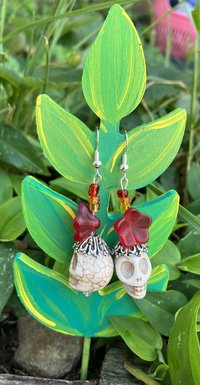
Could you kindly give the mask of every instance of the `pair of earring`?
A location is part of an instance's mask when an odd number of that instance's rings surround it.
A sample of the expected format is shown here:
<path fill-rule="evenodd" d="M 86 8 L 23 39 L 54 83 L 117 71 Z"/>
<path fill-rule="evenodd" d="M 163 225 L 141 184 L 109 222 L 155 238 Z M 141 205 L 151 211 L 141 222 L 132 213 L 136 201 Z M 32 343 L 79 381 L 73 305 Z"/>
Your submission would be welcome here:
<path fill-rule="evenodd" d="M 78 213 L 73 222 L 75 231 L 74 240 L 74 253 L 70 265 L 69 271 L 70 275 L 69 280 L 71 287 L 83 293 L 87 296 L 94 292 L 104 288 L 110 281 L 112 277 L 114 269 L 114 265 L 109 248 L 105 241 L 98 235 L 93 232 L 100 227 L 100 219 L 94 214 L 100 209 L 99 184 L 102 178 L 99 170 L 101 166 L 98 147 L 99 143 L 99 129 L 97 129 L 97 138 L 93 166 L 95 170 L 93 181 L 88 190 L 88 204 L 82 202 L 78 204 Z M 114 248 L 113 253 L 115 256 L 115 269 L 117 276 L 122 283 L 126 291 L 131 297 L 139 299 L 144 297 L 146 293 L 147 282 L 150 276 L 152 270 L 151 263 L 147 254 L 147 246 L 145 245 L 148 240 L 148 229 L 152 221 L 148 215 L 143 215 L 137 210 L 130 207 L 131 201 L 127 192 L 128 182 L 127 174 L 128 168 L 127 158 L 128 140 L 128 136 L 125 130 L 126 138 L 126 144 L 122 159 L 122 163 L 120 167 L 123 175 L 120 181 L 120 190 L 117 191 L 117 195 L 120 201 L 120 210 L 125 214 L 114 223 L 114 228 L 119 237 L 119 241 Z"/>

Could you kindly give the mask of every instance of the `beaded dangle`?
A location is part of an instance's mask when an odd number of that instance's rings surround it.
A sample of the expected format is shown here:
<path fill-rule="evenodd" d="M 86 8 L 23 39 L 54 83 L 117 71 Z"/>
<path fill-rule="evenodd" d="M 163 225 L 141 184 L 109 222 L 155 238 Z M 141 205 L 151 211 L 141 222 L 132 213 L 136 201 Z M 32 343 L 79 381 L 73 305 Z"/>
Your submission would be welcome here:
<path fill-rule="evenodd" d="M 123 217 L 118 220 L 114 223 L 114 227 L 119 236 L 119 241 L 114 248 L 115 258 L 115 267 L 116 273 L 120 281 L 122 282 L 125 289 L 130 296 L 134 298 L 140 299 L 145 296 L 147 287 L 147 282 L 151 274 L 152 269 L 150 261 L 147 254 L 147 248 L 146 243 L 149 238 L 148 233 L 148 229 L 152 222 L 151 217 L 142 214 L 136 209 L 130 207 L 131 201 L 127 191 L 128 181 L 126 173 L 128 170 L 127 156 L 128 140 L 128 135 L 125 130 L 126 138 L 126 145 L 120 168 L 123 173 L 123 176 L 120 181 L 121 189 L 116 192 L 120 202 L 120 210 L 124 213 Z"/>
<path fill-rule="evenodd" d="M 89 187 L 88 192 L 88 204 L 82 202 L 78 204 L 78 213 L 73 222 L 73 225 L 75 230 L 74 241 L 76 242 L 74 245 L 74 253 L 70 264 L 69 273 L 70 273 L 69 282 L 72 287 L 88 296 L 93 292 L 97 291 L 103 288 L 108 284 L 112 277 L 114 268 L 113 261 L 107 245 L 102 238 L 94 233 L 100 226 L 100 220 L 95 214 L 100 208 L 100 198 L 98 194 L 100 189 L 99 182 L 101 181 L 102 177 L 99 171 L 101 164 L 98 147 L 99 141 L 99 129 L 97 129 L 97 139 L 93 165 L 95 172 L 93 182 Z"/>

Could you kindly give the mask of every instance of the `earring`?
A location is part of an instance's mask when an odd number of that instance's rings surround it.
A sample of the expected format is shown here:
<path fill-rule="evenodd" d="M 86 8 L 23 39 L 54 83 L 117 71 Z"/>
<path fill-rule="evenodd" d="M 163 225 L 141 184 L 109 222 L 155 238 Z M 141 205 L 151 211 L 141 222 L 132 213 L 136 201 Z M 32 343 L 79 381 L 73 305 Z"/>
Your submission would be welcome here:
<path fill-rule="evenodd" d="M 120 201 L 120 209 L 124 213 L 123 217 L 118 220 L 114 223 L 114 228 L 119 236 L 119 241 L 114 248 L 115 258 L 115 265 L 116 273 L 120 281 L 122 282 L 125 289 L 130 296 L 134 298 L 140 299 L 145 296 L 147 287 L 147 282 L 151 274 L 152 266 L 147 254 L 147 246 L 144 244 L 149 240 L 148 229 L 152 222 L 151 216 L 141 214 L 138 210 L 129 207 L 131 202 L 127 191 L 128 183 L 128 179 L 126 173 L 128 170 L 127 156 L 128 142 L 128 135 L 125 130 L 126 140 L 126 144 L 120 168 L 123 173 L 123 176 L 120 181 L 121 189 L 117 191 L 117 195 Z"/>
<path fill-rule="evenodd" d="M 73 222 L 73 225 L 75 230 L 74 241 L 76 242 L 74 245 L 74 253 L 70 265 L 69 271 L 70 275 L 69 280 L 71 287 L 83 293 L 88 296 L 93 292 L 97 291 L 103 288 L 108 284 L 112 277 L 114 268 L 113 260 L 111 256 L 107 245 L 102 238 L 94 233 L 100 226 L 100 219 L 94 214 L 100 209 L 100 198 L 98 194 L 100 188 L 99 183 L 101 181 L 102 177 L 99 171 L 101 164 L 98 147 L 99 143 L 99 129 L 97 129 L 96 134 L 97 134 L 96 147 L 94 157 L 93 167 L 95 168 L 95 172 L 93 182 L 89 187 L 88 192 L 88 205 L 82 202 L 78 204 L 78 213 Z"/>

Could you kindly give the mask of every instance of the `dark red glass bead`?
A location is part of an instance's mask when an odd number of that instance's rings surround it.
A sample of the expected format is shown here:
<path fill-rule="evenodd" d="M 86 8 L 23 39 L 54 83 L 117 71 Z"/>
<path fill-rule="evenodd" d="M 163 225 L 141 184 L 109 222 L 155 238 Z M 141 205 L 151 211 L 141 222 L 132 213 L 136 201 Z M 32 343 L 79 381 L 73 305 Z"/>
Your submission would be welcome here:
<path fill-rule="evenodd" d="M 88 195 L 91 196 L 95 197 L 96 196 L 98 195 L 99 190 L 100 186 L 96 183 L 92 183 L 89 187 L 88 191 Z"/>
<path fill-rule="evenodd" d="M 91 235 L 92 232 L 100 227 L 100 220 L 91 212 L 86 203 L 82 202 L 78 204 L 78 213 L 74 220 L 73 219 L 73 224 L 75 231 L 74 240 L 77 242 L 82 242 Z"/>
<path fill-rule="evenodd" d="M 128 191 L 125 189 L 121 190 L 123 189 L 119 190 L 118 189 L 117 194 L 118 198 L 124 198 L 128 196 Z"/>
<path fill-rule="evenodd" d="M 121 218 L 114 223 L 114 227 L 120 238 L 120 242 L 124 247 L 129 248 L 135 246 L 135 244 L 143 244 L 147 242 L 149 238 L 148 229 L 152 222 L 152 218 L 150 216 L 141 214 L 139 211 L 133 208 L 129 208 L 125 213 L 122 218 Z"/>

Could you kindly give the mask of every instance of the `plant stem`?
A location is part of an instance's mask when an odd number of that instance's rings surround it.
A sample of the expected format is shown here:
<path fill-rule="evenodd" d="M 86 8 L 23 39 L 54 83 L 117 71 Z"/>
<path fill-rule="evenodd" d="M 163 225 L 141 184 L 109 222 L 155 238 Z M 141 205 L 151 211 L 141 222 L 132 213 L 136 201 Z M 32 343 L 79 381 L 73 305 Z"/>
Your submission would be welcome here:
<path fill-rule="evenodd" d="M 82 356 L 81 373 L 81 380 L 84 381 L 87 379 L 88 373 L 88 369 L 90 354 L 91 338 L 89 337 L 84 337 L 83 348 Z"/>
<path fill-rule="evenodd" d="M 159 385 L 159 383 L 151 377 L 145 373 L 141 370 L 127 363 L 125 363 L 124 366 L 126 370 L 136 378 L 144 383 L 144 384 L 149 385 Z"/>
<path fill-rule="evenodd" d="M 200 42 L 200 36 L 198 33 L 197 35 L 195 45 L 194 58 L 194 62 L 193 83 L 192 94 L 191 105 L 190 116 L 189 125 L 190 129 L 189 144 L 188 154 L 187 165 L 187 172 L 189 171 L 191 164 L 193 156 L 192 152 L 193 150 L 194 134 L 194 130 L 196 115 L 196 110 L 197 90 L 198 86 L 199 68 L 199 62 Z"/>
<path fill-rule="evenodd" d="M 3 53 L 3 40 L 4 28 L 6 16 L 7 6 L 7 0 L 3 0 L 2 3 L 1 19 L 0 28 L 0 51 L 2 55 Z"/>
<path fill-rule="evenodd" d="M 42 93 L 45 93 L 48 80 L 49 68 L 49 45 L 48 38 L 45 36 L 43 36 L 45 43 L 45 54 L 46 58 L 45 63 L 45 77 L 43 86 Z"/>

